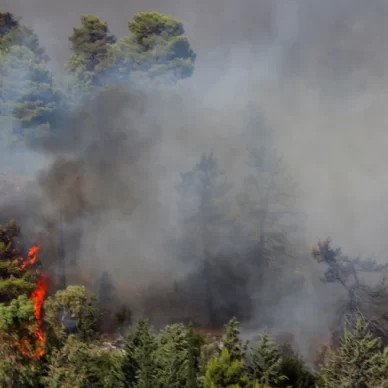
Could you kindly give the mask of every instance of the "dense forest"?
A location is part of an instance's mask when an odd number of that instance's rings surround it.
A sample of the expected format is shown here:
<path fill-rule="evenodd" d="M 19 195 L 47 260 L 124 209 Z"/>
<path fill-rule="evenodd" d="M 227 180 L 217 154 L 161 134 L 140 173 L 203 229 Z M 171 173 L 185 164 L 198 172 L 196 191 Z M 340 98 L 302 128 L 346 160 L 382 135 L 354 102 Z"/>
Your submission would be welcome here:
<path fill-rule="evenodd" d="M 185 82 L 194 75 L 197 56 L 180 20 L 155 12 L 137 13 L 128 23 L 128 34 L 120 38 L 113 35 L 105 21 L 94 15 L 83 15 L 69 37 L 70 57 L 60 72 L 51 71 L 49 57 L 34 30 L 10 12 L 0 11 L 0 121 L 1 153 L 15 155 L 31 150 L 49 157 L 51 161 L 28 182 L 9 183 L 19 179 L 4 164 L 0 189 L 0 387 L 84 388 L 88 387 L 277 388 L 381 388 L 388 387 L 388 293 L 385 276 L 388 264 L 346 255 L 328 239 L 319 241 L 311 251 L 303 241 L 304 223 L 297 182 L 276 147 L 273 132 L 258 106 L 243 107 L 244 120 L 229 123 L 217 122 L 217 111 L 207 110 L 207 98 L 191 93 Z M 201 114 L 211 116 L 213 127 L 239 126 L 237 133 L 226 139 L 201 124 Z M 312 277 L 320 278 L 320 285 L 307 295 Z M 185 157 L 187 143 L 195 150 Z M 318 317 L 308 302 L 322 312 Z M 165 155 L 173 155 L 169 165 Z"/>

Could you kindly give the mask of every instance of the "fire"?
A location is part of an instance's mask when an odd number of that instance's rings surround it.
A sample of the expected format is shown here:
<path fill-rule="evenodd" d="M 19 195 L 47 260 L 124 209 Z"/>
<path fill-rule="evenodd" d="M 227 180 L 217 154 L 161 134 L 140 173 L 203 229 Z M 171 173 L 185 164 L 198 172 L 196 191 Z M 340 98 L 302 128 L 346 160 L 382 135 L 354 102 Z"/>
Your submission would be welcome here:
<path fill-rule="evenodd" d="M 16 344 L 21 353 L 25 356 L 32 359 L 38 359 L 44 355 L 45 334 L 41 327 L 42 321 L 42 310 L 43 304 L 48 287 L 48 279 L 47 275 L 43 274 L 38 278 L 35 290 L 32 293 L 28 299 L 34 303 L 34 315 L 37 327 L 34 329 L 33 336 L 35 339 L 35 349 L 32 349 L 32 345 L 28 339 L 24 338 L 21 342 Z M 29 265 L 34 264 L 37 260 L 40 247 L 40 243 L 31 247 L 28 254 L 28 258 L 25 260 L 21 259 L 20 268 L 24 269 Z"/>
<path fill-rule="evenodd" d="M 34 307 L 35 313 L 34 313 L 36 320 L 40 322 L 41 321 L 42 309 L 43 304 L 45 295 L 48 287 L 48 280 L 47 276 L 44 274 L 38 279 L 37 284 L 35 290 L 34 290 L 29 299 L 34 301 Z"/>
<path fill-rule="evenodd" d="M 25 261 L 22 257 L 21 260 L 20 267 L 21 269 L 25 269 L 28 266 L 33 264 L 37 261 L 38 255 L 40 248 L 40 244 L 38 244 L 31 247 L 28 253 L 28 257 Z"/>

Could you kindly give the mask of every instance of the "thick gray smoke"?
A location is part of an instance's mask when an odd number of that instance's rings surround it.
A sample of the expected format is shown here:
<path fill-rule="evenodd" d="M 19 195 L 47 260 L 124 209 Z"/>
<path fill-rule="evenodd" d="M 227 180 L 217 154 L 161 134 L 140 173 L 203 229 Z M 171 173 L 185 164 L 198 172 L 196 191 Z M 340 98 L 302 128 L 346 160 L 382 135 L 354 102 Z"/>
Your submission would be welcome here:
<path fill-rule="evenodd" d="M 173 15 L 184 21 L 187 33 L 198 55 L 197 69 L 194 76 L 174 90 L 145 90 L 132 95 L 118 88 L 107 91 L 91 105 L 81 107 L 58 144 L 44 144 L 44 156 L 55 161 L 39 172 L 38 185 L 28 190 L 35 195 L 28 203 L 31 215 L 43 214 L 48 219 L 55 219 L 60 209 L 65 213 L 67 234 L 66 247 L 67 259 L 78 263 L 86 272 L 108 270 L 114 274 L 117 285 L 130 284 L 139 287 L 154 285 L 170 286 L 194 271 L 181 263 L 164 242 L 179 235 L 180 228 L 175 187 L 179 174 L 192 168 L 203 152 L 214 151 L 237 192 L 248 172 L 246 162 L 246 146 L 258 140 L 243 135 L 253 107 L 271 129 L 277 154 L 282 156 L 287 168 L 287 173 L 298 185 L 297 207 L 304 216 L 303 231 L 298 234 L 298 258 L 289 265 L 303 272 L 306 280 L 303 291 L 292 292 L 284 276 L 271 278 L 271 284 L 282 296 L 272 309 L 271 324 L 314 329 L 328 324 L 331 298 L 319 283 L 316 268 L 312 266 L 309 250 L 319 238 L 330 236 L 349 254 L 375 254 L 382 262 L 387 248 L 385 233 L 387 216 L 384 205 L 388 192 L 386 181 L 386 111 L 384 103 L 387 93 L 387 84 L 384 73 L 387 63 L 385 44 L 388 32 L 384 26 L 388 4 L 382 0 L 360 1 L 351 0 L 307 1 L 215 1 L 111 2 L 79 0 L 75 3 L 39 0 L 6 0 L 4 8 L 21 16 L 24 22 L 33 24 L 54 61 L 54 69 L 59 73 L 68 55 L 67 40 L 81 13 L 94 13 L 108 21 L 111 31 L 121 36 L 126 33 L 126 24 L 135 12 L 153 10 Z M 37 226 L 24 211 L 25 199 L 16 204 L 7 200 L 7 213 L 26 221 L 27 228 Z M 253 293 L 252 302 L 262 303 L 264 296 Z M 256 308 L 254 322 L 262 322 L 260 307 Z M 303 350 L 308 347 L 305 338 L 300 340 Z M 36 156 L 29 158 L 30 164 L 36 164 Z"/>

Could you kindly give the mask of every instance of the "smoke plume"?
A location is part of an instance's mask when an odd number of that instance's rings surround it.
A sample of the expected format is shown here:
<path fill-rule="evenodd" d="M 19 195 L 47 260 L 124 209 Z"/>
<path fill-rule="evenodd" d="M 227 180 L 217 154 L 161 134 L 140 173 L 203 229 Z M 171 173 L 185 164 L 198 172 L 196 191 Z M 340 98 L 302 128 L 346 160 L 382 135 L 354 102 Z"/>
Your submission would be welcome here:
<path fill-rule="evenodd" d="M 233 195 L 237 195 L 249 170 L 246 164 L 246 146 L 260 144 L 257 135 L 247 134 L 246 129 L 254 111 L 256 119 L 252 125 L 259 130 L 264 123 L 270 129 L 273 149 L 283 160 L 287 168 L 286 176 L 297 183 L 298 191 L 295 207 L 303 217 L 294 243 L 297 247 L 294 259 L 281 274 L 271 273 L 265 291 L 249 288 L 253 327 L 263 323 L 314 330 L 328 325 L 337 291 L 328 292 L 319 282 L 319 269 L 313 266 L 309 251 L 317 240 L 329 236 L 349 254 L 376 255 L 378 260 L 385 261 L 387 216 L 384 204 L 388 191 L 386 180 L 386 111 L 384 101 L 387 94 L 385 41 L 388 37 L 384 24 L 388 6 L 383 0 L 364 2 L 351 0 L 331 1 L 244 1 L 237 4 L 230 1 L 164 2 L 111 2 L 107 8 L 105 2 L 29 0 L 27 5 L 21 0 L 6 1 L 4 8 L 23 17 L 23 21 L 33 25 L 52 58 L 55 71 L 59 74 L 68 55 L 66 40 L 81 13 L 94 13 L 108 21 L 111 31 L 121 36 L 127 33 L 125 24 L 135 12 L 153 10 L 173 15 L 183 20 L 188 35 L 198 55 L 197 69 L 193 77 L 173 89 L 149 88 L 133 91 L 114 86 L 101 94 L 92 102 L 79 107 L 56 142 L 50 141 L 24 152 L 29 164 L 36 166 L 37 178 L 19 197 L 2 199 L 2 217 L 15 216 L 26 230 L 38 230 L 42 233 L 64 213 L 66 260 L 77 265 L 68 267 L 70 279 L 109 271 L 124 298 L 129 297 L 133 289 L 158 288 L 171 290 L 175 283 L 194 273 L 196 268 L 181 262 L 167 241 L 177 240 L 181 229 L 175 187 L 181 173 L 191 169 L 199 160 L 201 153 L 213 151 L 234 187 Z M 303 275 L 303 287 L 295 290 L 289 285 L 296 267 Z M 270 318 L 263 319 L 265 299 L 271 301 Z M 305 350 L 311 338 L 299 336 L 299 344 Z M 223 289 L 232 292 L 233 284 L 225 284 Z M 55 269 L 55 259 L 46 262 Z"/>

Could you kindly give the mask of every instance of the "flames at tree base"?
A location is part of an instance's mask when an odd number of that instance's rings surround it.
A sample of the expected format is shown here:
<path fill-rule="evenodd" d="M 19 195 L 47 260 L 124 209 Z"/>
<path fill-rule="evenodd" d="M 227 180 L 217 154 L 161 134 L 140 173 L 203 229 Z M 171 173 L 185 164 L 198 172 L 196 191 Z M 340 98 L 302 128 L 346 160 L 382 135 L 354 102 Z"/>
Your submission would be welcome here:
<path fill-rule="evenodd" d="M 44 355 L 45 334 L 42 328 L 42 310 L 43 304 L 49 283 L 47 274 L 41 274 L 37 281 L 36 287 L 28 299 L 33 302 L 34 308 L 34 314 L 35 322 L 30 327 L 30 329 L 34 327 L 32 334 L 23 338 L 15 344 L 24 357 L 37 360 Z M 28 259 L 21 261 L 20 268 L 24 269 L 29 265 L 36 263 L 41 244 L 36 245 L 31 247 L 28 254 Z"/>

